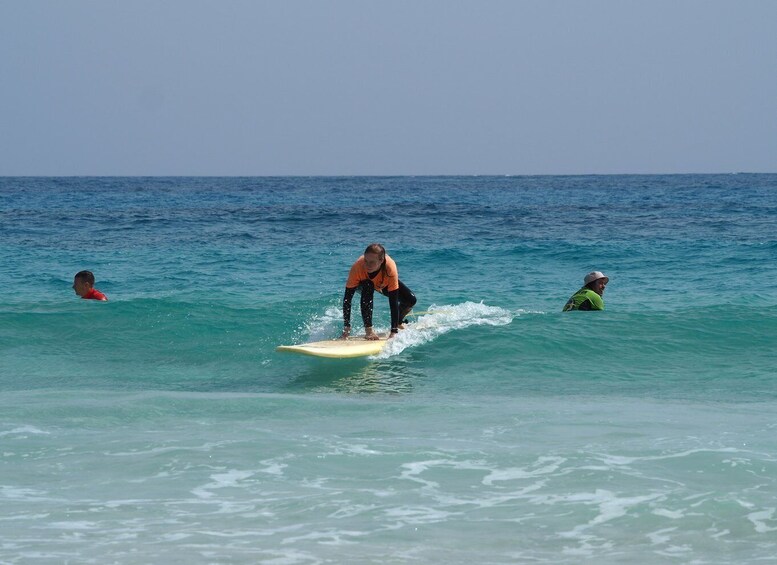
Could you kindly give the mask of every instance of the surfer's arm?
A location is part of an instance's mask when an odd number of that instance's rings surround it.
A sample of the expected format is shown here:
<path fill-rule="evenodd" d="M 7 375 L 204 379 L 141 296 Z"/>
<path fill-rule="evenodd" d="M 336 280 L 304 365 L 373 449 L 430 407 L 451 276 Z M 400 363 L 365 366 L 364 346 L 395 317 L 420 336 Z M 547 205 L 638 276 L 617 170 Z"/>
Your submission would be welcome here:
<path fill-rule="evenodd" d="M 398 331 L 399 321 L 399 289 L 391 291 L 389 290 L 388 295 L 391 317 L 391 331 L 389 337 L 393 337 Z"/>
<path fill-rule="evenodd" d="M 341 338 L 347 338 L 350 333 L 350 327 L 352 299 L 356 291 L 356 287 L 352 288 L 346 287 L 343 299 L 343 323 L 344 329 Z"/>

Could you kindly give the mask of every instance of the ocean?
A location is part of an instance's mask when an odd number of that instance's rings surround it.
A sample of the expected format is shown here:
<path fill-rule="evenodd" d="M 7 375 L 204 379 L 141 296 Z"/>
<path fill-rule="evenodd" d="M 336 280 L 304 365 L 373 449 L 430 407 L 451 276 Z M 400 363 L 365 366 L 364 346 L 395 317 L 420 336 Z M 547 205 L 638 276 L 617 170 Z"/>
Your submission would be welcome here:
<path fill-rule="evenodd" d="M 0 310 L 0 564 L 95 563 L 363 564 L 368 563 L 730 564 L 771 563 L 777 554 L 777 180 L 774 174 L 704 175 L 218 178 L 0 178 L 0 269 L 5 291 Z M 318 359 L 274 351 L 276 346 L 339 336 L 342 329 L 342 296 L 349 267 L 372 241 L 383 243 L 418 300 L 414 319 L 378 357 L 349 360 Z M 560 313 L 564 304 L 593 269 L 609 275 L 604 311 Z M 74 273 L 89 269 L 110 302 L 80 300 L 71 289 Z M 388 302 L 376 296 L 375 326 L 389 328 Z M 354 334 L 362 331 L 358 305 L 354 307 Z"/>

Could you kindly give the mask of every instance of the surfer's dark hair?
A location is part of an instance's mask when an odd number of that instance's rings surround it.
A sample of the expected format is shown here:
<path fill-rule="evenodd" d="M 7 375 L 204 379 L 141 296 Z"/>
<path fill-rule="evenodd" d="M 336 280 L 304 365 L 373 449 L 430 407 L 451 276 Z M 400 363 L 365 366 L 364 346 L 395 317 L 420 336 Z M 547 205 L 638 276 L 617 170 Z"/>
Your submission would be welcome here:
<path fill-rule="evenodd" d="M 77 273 L 74 278 L 80 281 L 85 282 L 93 286 L 95 282 L 95 278 L 92 272 L 87 270 L 85 270 Z"/>

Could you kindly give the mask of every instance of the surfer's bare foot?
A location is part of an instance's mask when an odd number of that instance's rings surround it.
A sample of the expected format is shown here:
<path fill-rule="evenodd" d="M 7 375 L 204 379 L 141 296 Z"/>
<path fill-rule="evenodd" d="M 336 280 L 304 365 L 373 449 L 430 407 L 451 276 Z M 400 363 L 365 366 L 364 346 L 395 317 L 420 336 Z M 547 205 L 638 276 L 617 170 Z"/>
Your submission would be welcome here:
<path fill-rule="evenodd" d="M 380 338 L 373 330 L 372 328 L 367 328 L 366 331 L 365 339 L 368 340 L 379 340 Z"/>

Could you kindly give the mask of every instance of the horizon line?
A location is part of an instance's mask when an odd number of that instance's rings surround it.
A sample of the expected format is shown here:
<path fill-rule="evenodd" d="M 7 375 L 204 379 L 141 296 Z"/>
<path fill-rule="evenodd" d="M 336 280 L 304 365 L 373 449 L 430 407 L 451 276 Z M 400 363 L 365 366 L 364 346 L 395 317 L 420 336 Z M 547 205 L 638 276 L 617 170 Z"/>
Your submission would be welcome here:
<path fill-rule="evenodd" d="M 632 173 L 465 173 L 454 174 L 450 173 L 407 174 L 396 173 L 390 174 L 0 174 L 0 178 L 402 178 L 461 177 L 571 177 L 594 176 L 711 176 L 734 175 L 768 175 L 777 174 L 777 171 L 729 171 L 727 172 L 693 172 L 671 173 L 646 173 L 642 172 Z"/>

